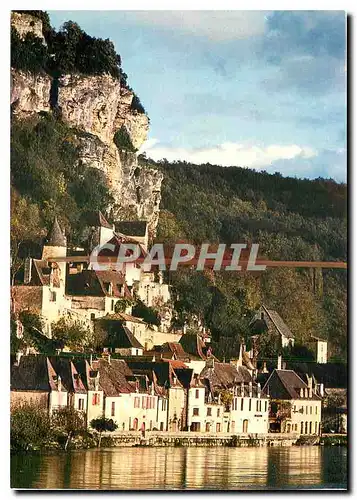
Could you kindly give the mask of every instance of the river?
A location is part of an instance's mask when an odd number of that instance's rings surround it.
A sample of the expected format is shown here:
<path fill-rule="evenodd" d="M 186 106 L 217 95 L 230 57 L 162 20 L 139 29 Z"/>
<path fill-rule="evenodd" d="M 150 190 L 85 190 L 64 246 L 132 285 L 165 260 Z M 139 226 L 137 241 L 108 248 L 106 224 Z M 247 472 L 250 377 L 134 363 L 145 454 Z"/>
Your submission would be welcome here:
<path fill-rule="evenodd" d="M 181 490 L 209 489 L 218 490 L 247 490 L 297 488 L 347 488 L 347 447 L 337 447 L 305 446 L 307 447 L 215 448 L 120 448 L 81 450 L 67 453 L 45 454 L 41 455 L 29 454 L 11 456 L 11 488 L 55 489 L 128 490 L 172 489 Z"/>

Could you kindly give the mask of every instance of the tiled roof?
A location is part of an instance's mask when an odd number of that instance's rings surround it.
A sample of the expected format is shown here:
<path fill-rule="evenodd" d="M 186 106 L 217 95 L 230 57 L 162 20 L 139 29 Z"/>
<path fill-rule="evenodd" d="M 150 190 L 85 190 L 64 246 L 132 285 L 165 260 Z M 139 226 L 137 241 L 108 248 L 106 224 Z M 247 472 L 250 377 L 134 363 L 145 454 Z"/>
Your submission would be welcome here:
<path fill-rule="evenodd" d="M 130 347 L 139 349 L 143 349 L 143 347 L 130 330 L 125 326 L 120 326 L 122 327 L 118 330 L 117 341 L 119 345 L 116 347 L 130 348 Z"/>
<path fill-rule="evenodd" d="M 50 281 L 51 269 L 53 274 L 52 277 L 52 282 L 54 287 L 60 287 L 60 281 L 58 273 L 58 265 L 54 263 L 54 267 L 52 270 L 51 268 L 46 260 L 41 260 L 33 259 L 32 262 L 35 272 L 32 277 L 31 282 L 35 283 L 37 282 L 36 277 L 39 281 L 43 286 L 50 286 Z"/>
<path fill-rule="evenodd" d="M 148 223 L 147 221 L 120 221 L 115 223 L 115 231 L 123 234 L 129 236 L 137 236 L 141 237 L 145 236 Z"/>
<path fill-rule="evenodd" d="M 52 246 L 65 247 L 67 246 L 66 239 L 59 225 L 57 218 L 55 218 L 53 225 L 51 229 L 48 234 L 46 241 L 46 246 Z"/>
<path fill-rule="evenodd" d="M 300 398 L 300 389 L 308 390 L 308 386 L 293 370 L 279 370 L 275 369 L 267 381 L 263 389 L 263 393 L 269 393 L 271 398 L 282 399 L 307 399 L 320 400 L 321 398 L 314 393 L 312 398 L 305 397 Z"/>
<path fill-rule="evenodd" d="M 200 374 L 201 379 L 208 379 L 212 387 L 216 389 L 225 389 L 230 388 L 238 384 L 242 383 L 248 383 L 252 381 L 250 373 L 246 367 L 236 367 L 228 363 L 224 363 L 214 362 L 213 368 L 205 367 Z"/>
<path fill-rule="evenodd" d="M 135 317 L 128 314 L 122 313 L 115 313 L 111 314 L 107 314 L 107 315 L 100 318 L 102 320 L 108 320 L 125 321 L 142 324 L 145 325 L 146 323 L 140 318 Z"/>
<path fill-rule="evenodd" d="M 107 360 L 99 359 L 97 366 L 99 371 L 100 381 L 100 385 L 106 397 L 116 397 L 123 393 L 128 393 L 135 392 L 135 383 L 127 379 L 133 377 L 133 373 L 125 362 L 124 360 L 116 359 L 111 359 L 110 364 Z"/>

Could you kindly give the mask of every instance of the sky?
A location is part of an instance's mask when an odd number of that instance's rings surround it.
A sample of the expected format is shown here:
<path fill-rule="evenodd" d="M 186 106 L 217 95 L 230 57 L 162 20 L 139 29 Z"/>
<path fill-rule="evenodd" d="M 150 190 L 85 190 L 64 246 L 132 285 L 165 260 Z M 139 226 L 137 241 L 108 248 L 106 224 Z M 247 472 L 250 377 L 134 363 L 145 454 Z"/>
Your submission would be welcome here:
<path fill-rule="evenodd" d="M 48 11 L 53 26 L 57 29 L 67 20 L 75 21 L 91 36 L 111 39 L 121 57 L 123 69 L 128 76 L 128 82 L 138 95 L 150 118 L 149 138 L 139 151 L 154 159 L 183 160 L 198 164 L 207 162 L 225 166 L 238 166 L 303 178 L 330 178 L 346 183 L 347 171 L 346 132 L 346 24 L 344 11 L 123 11 Z"/>

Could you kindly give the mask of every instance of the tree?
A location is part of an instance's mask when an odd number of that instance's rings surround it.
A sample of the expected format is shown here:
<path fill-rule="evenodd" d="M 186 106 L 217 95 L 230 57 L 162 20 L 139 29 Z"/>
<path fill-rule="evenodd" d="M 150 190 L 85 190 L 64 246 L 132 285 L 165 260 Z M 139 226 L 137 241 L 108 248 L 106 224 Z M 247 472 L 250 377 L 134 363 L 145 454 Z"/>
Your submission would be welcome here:
<path fill-rule="evenodd" d="M 79 321 L 71 321 L 62 317 L 57 322 L 53 323 L 51 328 L 52 334 L 52 338 L 57 341 L 61 342 L 65 346 L 73 350 L 82 350 L 87 344 L 90 337 L 90 333 L 88 329 L 83 326 Z"/>
<path fill-rule="evenodd" d="M 21 196 L 12 188 L 11 191 L 11 231 L 10 235 L 11 243 L 11 284 L 14 284 L 16 273 L 20 270 L 23 265 L 24 259 L 26 252 L 26 242 L 38 240 L 41 235 L 41 228 L 40 215 L 38 206 L 27 199 Z"/>
<path fill-rule="evenodd" d="M 66 450 L 72 439 L 76 435 L 86 429 L 84 413 L 78 411 L 71 406 L 67 406 L 59 409 L 54 412 L 53 417 L 53 424 L 61 431 L 65 433 L 66 437 L 66 441 L 64 446 L 64 450 Z"/>
<path fill-rule="evenodd" d="M 41 449 L 53 436 L 53 430 L 50 418 L 46 410 L 33 403 L 23 403 L 25 404 L 15 406 L 11 408 L 10 429 L 11 445 L 12 449 L 20 450 Z"/>
<path fill-rule="evenodd" d="M 99 417 L 95 419 L 91 419 L 90 426 L 99 433 L 99 439 L 98 446 L 99 448 L 101 444 L 102 434 L 104 432 L 114 432 L 118 427 L 118 425 L 112 420 L 114 419 L 109 419 L 105 417 Z"/>

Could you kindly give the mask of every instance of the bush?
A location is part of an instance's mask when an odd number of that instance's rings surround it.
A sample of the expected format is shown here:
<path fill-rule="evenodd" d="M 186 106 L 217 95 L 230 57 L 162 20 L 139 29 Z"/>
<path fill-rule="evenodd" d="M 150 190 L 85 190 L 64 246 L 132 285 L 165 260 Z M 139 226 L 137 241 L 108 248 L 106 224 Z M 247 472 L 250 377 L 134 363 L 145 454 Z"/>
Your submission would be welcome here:
<path fill-rule="evenodd" d="M 11 448 L 15 450 L 36 450 L 41 448 L 47 444 L 53 437 L 53 430 L 51 424 L 50 418 L 46 410 L 38 407 L 38 406 L 31 403 L 24 403 L 24 404 L 13 407 L 11 411 L 10 430 Z"/>
<path fill-rule="evenodd" d="M 133 96 L 133 99 L 131 105 L 131 109 L 136 111 L 141 114 L 145 114 L 146 113 L 144 108 L 139 98 L 135 93 Z"/>
<path fill-rule="evenodd" d="M 134 147 L 131 140 L 130 136 L 127 131 L 126 127 L 123 125 L 120 129 L 116 131 L 114 135 L 114 139 L 113 139 L 115 144 L 119 150 L 124 150 L 130 152 L 135 152 L 137 151 Z"/>
<path fill-rule="evenodd" d="M 141 318 L 147 323 L 153 325 L 160 326 L 161 322 L 158 312 L 154 309 L 145 305 L 140 299 L 132 310 L 132 315 Z"/>

